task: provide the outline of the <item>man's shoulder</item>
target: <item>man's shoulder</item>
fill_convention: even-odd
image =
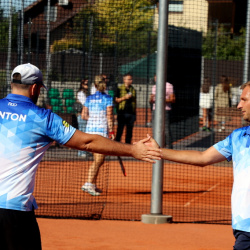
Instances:
[[[232,133],[241,133],[245,134],[246,133],[250,135],[250,126],[249,125],[247,126],[241,127],[234,130]]]

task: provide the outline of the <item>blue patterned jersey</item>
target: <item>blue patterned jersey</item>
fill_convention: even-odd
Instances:
[[[96,91],[96,93],[87,97],[86,101],[84,105],[88,108],[89,114],[89,118],[87,123],[86,132],[87,133],[94,134],[98,134],[107,138],[108,134],[107,111],[107,107],[112,106],[113,106],[113,102],[112,97],[106,94],[107,93],[102,93],[98,91]]]
[[[10,94],[5,98],[0,100],[0,208],[26,211],[30,211],[37,206],[35,199],[32,194],[34,189],[35,179],[35,174],[39,163],[46,150],[54,140],[61,144],[65,144],[72,136],[76,130],[57,115],[48,110],[39,107],[34,104],[30,98],[20,95]]]
[[[222,155],[226,157],[228,161],[233,160],[233,166],[234,182],[233,186],[231,199],[232,213],[232,225],[233,229],[242,230],[240,231],[250,232],[250,125],[236,130],[231,134],[224,140],[214,145],[214,146]]]

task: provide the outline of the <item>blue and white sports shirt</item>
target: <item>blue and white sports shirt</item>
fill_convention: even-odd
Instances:
[[[240,231],[250,232],[250,125],[236,130],[231,134],[224,140],[214,145],[214,146],[222,155],[226,157],[228,161],[233,160],[233,166],[234,182],[233,186],[231,199],[232,213],[232,225],[233,229],[242,230]]]
[[[57,115],[48,110],[39,107],[34,104],[30,98],[20,95],[10,94],[5,98],[0,100],[0,208],[25,211],[30,211],[37,208],[36,201],[32,194],[34,189],[35,179],[35,175],[38,165],[42,158],[45,152],[49,147],[52,141],[54,140],[61,144],[65,144],[72,136],[76,129],[71,126]]]
[[[112,97],[106,94],[107,93],[102,93],[98,91],[96,91],[96,93],[87,97],[86,101],[84,105],[84,106],[88,108],[89,113],[89,117],[86,128],[86,133],[93,134],[97,134],[106,137],[108,136],[108,132],[107,113],[107,107],[112,106],[113,106],[113,102]]]

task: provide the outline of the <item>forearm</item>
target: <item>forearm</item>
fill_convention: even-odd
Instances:
[[[166,160],[172,161],[180,163],[196,165],[202,166],[206,166],[205,165],[202,159],[202,152],[189,150],[178,150],[162,149],[162,153],[163,157],[162,158]]]
[[[66,146],[80,150],[99,153],[102,154],[111,155],[132,156],[132,149],[133,145],[116,142],[104,137],[97,135],[84,133],[78,130],[77,129],[75,133],[72,137],[65,145]]]
[[[101,154],[117,156],[133,156],[132,151],[132,145],[128,144],[126,144],[114,141],[101,136],[96,135],[96,136],[91,139],[93,140],[86,144],[86,150],[92,152],[96,152]]]
[[[130,156],[143,161],[154,163],[153,159],[160,160],[161,155],[161,151],[158,147],[147,145],[145,144],[152,138],[149,136],[133,145],[129,144],[125,144],[108,139],[98,135],[89,134],[76,130],[74,134],[71,138],[65,145],[65,146],[80,150],[94,152],[107,155],[122,156]]]
[[[226,160],[226,158],[221,154],[213,147],[213,146],[202,152],[193,150],[180,150],[162,149],[162,157],[163,159],[172,161],[180,163],[195,165],[200,166],[204,166],[212,164]]]
[[[117,97],[115,98],[115,102],[118,103],[119,103],[126,100],[126,96],[124,96],[119,98]]]
[[[107,112],[107,118],[108,128],[108,132],[113,132],[114,130],[114,126],[113,111],[113,107],[108,107]]]

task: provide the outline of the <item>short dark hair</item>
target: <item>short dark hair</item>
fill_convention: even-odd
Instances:
[[[124,77],[129,76],[134,77],[129,73],[127,73],[122,76]]]

